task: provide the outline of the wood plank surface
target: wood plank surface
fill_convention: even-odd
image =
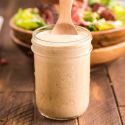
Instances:
[[[7,94],[1,94],[0,92],[0,125],[6,124],[4,123],[7,121],[7,117],[8,113],[11,108],[12,104],[11,106],[12,102],[12,97],[11,99],[10,94],[6,93]],[[7,100],[6,101],[6,99],[7,99]]]
[[[33,94],[29,93],[26,93],[25,96],[23,92],[23,94],[21,93],[17,93],[13,94],[15,95],[15,100],[14,98],[13,104],[9,112],[7,119],[6,125],[33,125],[34,119],[34,108],[33,104],[32,100],[33,102],[32,98]],[[21,100],[22,99],[24,100]]]
[[[90,100],[90,104],[88,109],[87,112],[80,117],[79,120],[80,125],[121,125],[121,123],[117,109],[117,106],[116,106],[114,97],[112,92],[111,89],[107,76],[106,72],[104,68],[100,68],[92,73],[91,82],[91,89],[90,91],[91,95]]]
[[[120,107],[120,112],[122,117],[123,125],[125,125],[125,107]]]
[[[10,93],[0,93],[0,125],[4,124],[7,125],[77,125],[77,120],[62,121],[58,121],[46,119],[46,118],[40,115],[40,114],[36,109],[34,105],[34,95],[33,93],[25,92],[21,93],[23,92],[18,93],[12,92],[8,92]]]
[[[61,122],[62,121],[56,121],[47,119],[40,115],[36,109],[36,106],[34,102],[33,103],[34,98],[33,97],[33,93],[28,93],[30,92],[24,93],[25,92],[11,93],[13,94],[6,93],[8,94],[0,93],[2,94],[0,97],[0,109],[4,110],[2,111],[3,113],[0,112],[0,118],[1,120],[7,123],[4,125],[16,125],[17,123],[20,125],[24,124],[25,125],[32,125],[31,123],[35,122],[35,125],[122,125],[120,119],[115,102],[112,91],[111,91],[109,82],[106,76],[106,72],[104,68],[101,68],[96,71],[95,70],[92,74],[91,88],[90,103],[88,110],[78,119],[78,123],[77,120],[77,119],[69,121],[65,121]],[[17,110],[14,109],[18,106]],[[24,108],[20,108],[23,107],[24,105]],[[26,104],[26,108],[25,106]],[[21,117],[20,115],[21,113]]]
[[[37,111],[36,110],[35,116],[35,120],[34,121],[35,125],[78,125],[77,119],[65,121],[61,121],[53,120],[48,119],[40,115],[41,114]]]
[[[2,101],[0,101],[0,107],[1,111],[0,114],[1,123],[2,125],[2,121],[5,125],[33,125],[34,114],[33,99],[32,100],[33,94],[31,93],[16,93],[12,92],[4,93],[6,92],[2,93],[1,92],[0,96]]]
[[[114,89],[116,97],[118,101],[118,105],[121,106],[125,106],[125,56],[124,56],[119,59],[109,64],[108,67],[109,75]]]

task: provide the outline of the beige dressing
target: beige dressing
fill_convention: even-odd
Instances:
[[[89,101],[89,97],[90,75],[90,45],[91,39],[88,39],[88,41],[84,41],[84,40],[87,36],[87,32],[79,32],[79,35],[51,35],[49,32],[51,31],[44,31],[39,33],[35,36],[40,40],[33,40],[34,45],[32,47],[33,52],[34,50],[35,56],[34,54],[35,64],[35,71],[36,101],[39,111],[45,116],[50,118],[61,119],[66,119],[75,117],[79,116],[87,109]]]

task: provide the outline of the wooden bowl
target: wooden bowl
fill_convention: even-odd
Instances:
[[[55,4],[55,3],[59,3],[59,0],[38,0],[43,3],[48,3],[46,4],[50,3]]]
[[[101,31],[92,32],[93,39],[92,42],[94,48],[106,47],[109,46],[114,45],[121,42],[125,41],[125,27],[123,27],[114,29],[109,30]]]
[[[124,42],[116,44],[117,45],[108,46],[110,47],[105,47],[101,48],[93,49],[91,55],[91,64],[92,66],[95,65],[106,63],[114,60],[118,58],[122,55],[125,54],[125,40]],[[19,46],[21,46],[21,51],[23,47],[24,54],[25,53],[27,53],[28,56],[30,52],[30,56],[32,52],[31,51],[31,45],[29,45],[23,42],[16,37],[12,31],[11,33],[11,37],[14,43],[15,43]],[[26,48],[25,50],[24,52],[24,48]]]
[[[91,65],[94,65],[106,63],[114,60],[125,54],[125,40],[124,42],[116,44],[117,45],[113,45],[111,46],[105,47],[94,49],[93,50],[91,56]]]
[[[27,44],[28,43],[23,42],[20,40],[15,36],[13,31],[11,31],[10,34],[10,36],[12,40],[22,52],[23,53],[26,55],[28,56],[26,57],[32,57],[33,59],[33,52],[31,50],[31,45]]]
[[[93,40],[92,39],[92,44],[94,49],[97,48],[105,47],[114,45],[122,42],[125,41],[125,27],[121,27],[123,28],[118,28],[104,31],[100,31],[92,32]],[[28,44],[31,45],[32,31],[26,30],[18,27],[13,23],[13,19],[11,19],[10,22],[10,26],[12,30],[13,31],[15,36],[23,42]]]
[[[10,25],[11,29],[13,32],[15,37],[17,38],[24,43],[29,44],[27,45],[31,45],[32,31],[23,29],[19,27],[17,27],[14,23],[12,18],[10,21]]]
[[[48,4],[49,3],[54,4],[58,4],[59,2],[59,0],[38,0],[42,3],[47,3]],[[82,1],[84,0],[80,0],[78,1]]]

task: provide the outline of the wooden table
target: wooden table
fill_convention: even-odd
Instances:
[[[96,68],[91,74],[91,89],[90,104],[88,109],[85,114],[78,118],[73,120],[67,121],[57,121],[49,120],[41,116],[37,111],[34,99],[34,87],[33,64],[32,59],[28,58],[11,40],[9,34],[10,30],[8,22],[12,15],[16,12],[19,7],[30,7],[35,6],[37,0],[0,0],[0,15],[4,15],[5,21],[4,26],[0,35],[0,55],[8,60],[9,64],[5,66],[0,66],[0,125],[58,125],[125,125],[125,56],[124,56],[117,60],[111,63]]]

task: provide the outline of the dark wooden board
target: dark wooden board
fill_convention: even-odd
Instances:
[[[110,63],[108,66],[109,75],[114,89],[115,90],[115,94],[118,101],[118,105],[121,106],[125,106],[125,56],[122,57],[114,62]]]
[[[31,93],[15,93],[11,92],[5,93],[6,92],[0,94],[1,98],[2,102],[1,100],[0,105],[1,110],[0,115],[1,122],[5,123],[5,125],[33,125],[34,113],[33,98],[32,100],[33,94]]]
[[[8,93],[4,94],[0,93],[0,125],[6,124],[5,123],[7,120],[7,116],[11,107],[12,102],[11,98],[12,99]],[[5,99],[9,98],[8,99],[8,100]]]
[[[106,72],[104,68],[100,68],[92,73],[91,82],[91,92],[90,90],[91,95],[90,100],[90,104],[88,109],[87,112],[80,117],[79,120],[80,125],[121,125],[120,119],[119,116],[117,109],[117,106],[116,106],[114,97],[112,92],[111,89],[107,76]]]

